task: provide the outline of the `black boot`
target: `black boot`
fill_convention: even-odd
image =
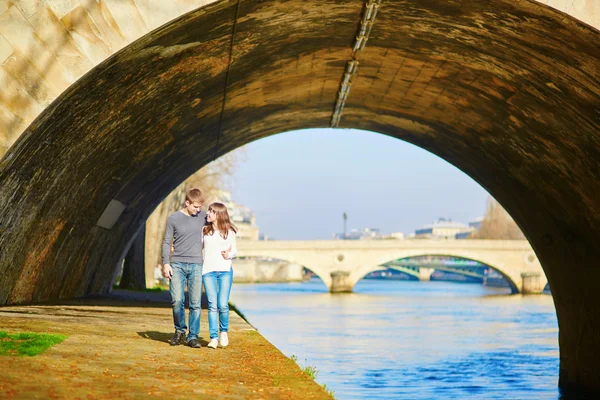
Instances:
[[[173,346],[179,345],[184,335],[183,333],[175,332],[172,338],[169,342],[170,345]]]

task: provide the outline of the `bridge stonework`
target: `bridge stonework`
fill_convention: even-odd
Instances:
[[[76,0],[26,0],[8,1],[0,1],[0,86],[2,90],[0,97],[0,158],[35,118],[56,98],[78,79],[95,66],[124,47],[156,28],[188,12],[217,0],[108,0],[98,1]],[[539,0],[539,3],[555,8],[592,26],[600,28],[600,3],[594,0]]]
[[[458,257],[477,261],[493,268],[507,278],[520,294],[541,293],[547,282],[543,269],[528,241],[482,240],[380,240],[376,241],[239,241],[238,256],[270,257],[300,264],[310,270],[322,279],[329,290],[333,292],[349,292],[359,280],[382,265],[399,259],[430,255]]]
[[[484,186],[518,222],[543,265],[555,302],[560,331],[560,387],[571,392],[600,393],[600,296],[596,287],[600,279],[600,85],[600,4],[595,0],[548,0],[544,4],[530,0],[384,0],[365,48],[356,54],[356,37],[364,15],[365,0],[220,0],[170,20],[202,3],[193,1],[127,0],[0,0],[0,139],[0,267],[0,305],[43,301],[110,292],[118,263],[151,211],[185,178],[219,156],[255,140],[290,130],[330,126],[337,114],[336,126],[377,132],[415,144],[450,162]],[[348,82],[345,74],[350,61],[359,68]],[[531,275],[524,274],[526,285],[535,284]]]

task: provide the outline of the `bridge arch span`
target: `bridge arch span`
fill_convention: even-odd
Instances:
[[[126,47],[87,73],[40,113],[0,160],[0,304],[34,302],[108,292],[126,245],[158,203],[186,177],[215,158],[249,142],[281,132],[305,128],[334,126],[379,132],[412,143],[433,152],[467,173],[499,200],[524,231],[543,264],[555,301],[560,330],[561,361],[560,382],[561,388],[600,393],[600,377],[596,374],[600,358],[600,300],[595,283],[600,281],[600,135],[599,103],[600,32],[554,9],[532,1],[502,0],[387,2],[382,6],[364,51],[355,43],[364,9],[364,1],[221,1],[177,18]],[[11,54],[3,40],[1,54]],[[27,83],[29,91],[39,89]]]
[[[405,240],[403,241],[358,241],[278,241],[240,242],[238,249],[239,255],[255,257],[269,257],[303,265],[315,273],[331,291],[350,291],[367,274],[394,260],[424,256],[445,256],[473,260],[489,266],[497,271],[507,279],[514,294],[523,292],[523,273],[538,274],[539,293],[543,290],[547,281],[540,264],[528,243],[524,241],[507,241],[479,240],[457,241]],[[347,273],[344,282],[345,288],[332,288],[335,284],[332,280],[332,273],[341,271]]]
[[[371,263],[365,265],[352,274],[351,281],[354,285],[367,274],[375,270],[380,266],[395,260],[424,256],[442,256],[461,258],[475,261],[488,266],[499,272],[509,283],[513,292],[519,293],[523,293],[523,272],[527,270],[528,263],[532,267],[539,265],[539,261],[535,260],[531,261],[527,257],[531,254],[523,253],[517,254],[506,257],[508,255],[479,249],[461,249],[453,251],[445,250],[443,252],[429,251],[425,251],[421,249],[399,251],[390,257],[391,253],[380,256]],[[539,279],[539,284],[541,288],[545,287],[547,280],[544,274],[540,274]]]
[[[485,265],[501,274],[507,281],[513,294],[520,293],[522,290],[522,279],[521,272],[514,268],[505,268],[492,265],[482,259],[476,259],[464,256],[461,252],[430,253],[420,254],[414,251],[412,251],[410,256],[407,256],[388,260],[378,265],[372,265],[359,270],[356,275],[358,278],[354,284],[354,285],[368,274],[380,268],[380,266],[397,260],[424,256],[447,257],[452,257],[465,259],[478,262]],[[542,278],[542,287],[546,286],[547,282],[546,278]],[[486,257],[489,258],[496,258],[495,262],[501,257]],[[388,268],[394,268],[392,265]],[[502,263],[503,266],[506,263]]]
[[[6,2],[0,6],[0,76],[3,84],[3,95],[0,99],[0,158],[35,118],[55,99],[73,83],[96,65],[154,29],[200,7],[215,3],[217,0],[178,0],[173,4],[167,4],[162,0],[147,0],[143,2],[131,2],[121,5],[114,2],[66,2],[62,0],[38,0],[34,2],[20,1]],[[541,3],[596,28],[600,28],[600,4],[591,0],[536,0]]]

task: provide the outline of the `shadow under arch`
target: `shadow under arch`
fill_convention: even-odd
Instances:
[[[377,270],[382,265],[388,268],[397,270],[403,272],[408,273],[405,268],[400,267],[393,264],[394,261],[399,261],[412,259],[425,256],[438,257],[445,257],[458,258],[471,261],[474,261],[499,273],[505,279],[509,286],[512,294],[519,294],[518,284],[514,281],[515,277],[512,277],[500,268],[481,260],[459,256],[455,254],[435,253],[428,254],[412,255],[401,259],[391,260],[389,262],[372,267],[370,271],[364,272],[364,270],[361,271],[362,276],[357,280],[360,281],[369,273]],[[423,265],[423,267],[435,269],[440,269],[433,265],[434,266]],[[454,273],[461,274],[458,271]],[[417,273],[415,277],[419,278]]]
[[[250,141],[288,130],[330,126],[346,66],[355,56],[360,64],[344,107],[340,126],[378,132],[409,142],[433,152],[474,178],[506,208],[527,236],[543,266],[551,286],[560,328],[561,365],[559,386],[566,390],[600,393],[600,379],[596,373],[600,357],[600,300],[595,283],[600,280],[600,97],[600,32],[558,11],[532,1],[501,0],[390,2],[383,4],[364,51],[352,54],[364,4],[361,0],[333,3],[324,0],[265,2],[223,0],[180,17],[118,52],[76,82],[38,117],[0,161],[0,304],[35,302],[108,292],[126,245],[157,204],[185,178],[215,158]]]

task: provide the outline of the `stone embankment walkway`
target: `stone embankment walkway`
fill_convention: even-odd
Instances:
[[[201,328],[202,349],[194,349],[183,345],[172,347],[167,342],[173,334],[172,314],[167,293],[139,293],[118,291],[109,297],[79,300],[50,305],[13,306],[0,308],[0,330],[11,332],[23,332],[60,333],[69,336],[65,341],[34,357],[0,356],[0,398],[35,399],[248,399],[331,399],[327,392],[300,370],[294,362],[286,357],[233,311],[230,316],[230,345],[225,349],[212,350],[206,347],[208,336],[207,311],[202,309]]]

